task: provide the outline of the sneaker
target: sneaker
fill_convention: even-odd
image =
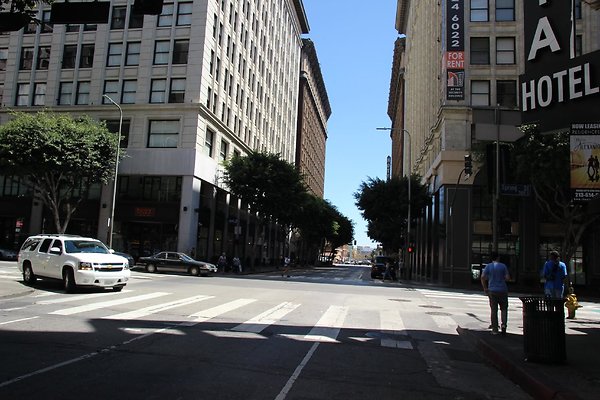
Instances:
[[[506,335],[506,326],[502,326],[501,329],[501,331],[502,335]]]
[[[492,335],[498,335],[499,334],[498,330],[492,330]]]

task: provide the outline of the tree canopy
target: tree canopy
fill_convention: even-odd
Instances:
[[[374,240],[380,242],[386,251],[395,251],[403,246],[405,238],[406,222],[408,211],[408,177],[394,177],[389,180],[384,180],[377,178],[369,178],[367,182],[362,182],[358,192],[354,193],[356,204],[367,223],[369,237]],[[420,215],[423,209],[429,202],[426,187],[420,184],[418,176],[414,175],[411,178],[411,219]]]
[[[91,185],[101,183],[106,184],[114,175],[118,137],[107,129],[105,123],[94,120],[86,116],[75,118],[69,115],[40,112],[35,114],[21,113],[13,113],[14,118],[0,126],[0,171],[3,175],[23,177],[23,183],[31,188],[35,196],[52,212],[57,232],[64,233],[71,217],[82,200],[86,199]]]

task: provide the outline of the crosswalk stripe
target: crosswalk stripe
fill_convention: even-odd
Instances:
[[[293,304],[289,302],[284,302],[239,325],[231,329],[237,331],[259,333],[267,327],[278,321],[286,315],[296,309],[301,304]]]
[[[399,335],[406,335],[406,328],[398,310],[380,310],[380,329],[383,335],[381,339],[381,346],[386,347],[394,348],[413,349],[412,343],[408,340],[400,340],[396,338]]]
[[[189,316],[189,318],[193,318],[193,321],[184,322],[181,326],[193,326],[202,322],[209,320],[227,312],[234,310],[241,307],[252,303],[256,301],[256,299],[239,299],[208,309],[195,313]]]
[[[76,301],[80,300],[84,300],[88,301],[96,298],[109,297],[119,296],[125,293],[131,292],[131,290],[123,290],[120,292],[113,292],[95,293],[73,296],[62,297],[54,299],[48,300],[39,301],[38,304],[46,305],[64,303]],[[42,297],[41,295],[37,297]]]
[[[148,294],[125,298],[121,298],[114,300],[90,304],[59,310],[50,313],[50,314],[57,315],[71,315],[113,306],[151,299],[164,296],[170,294],[163,292],[155,292]]]
[[[337,337],[342,327],[348,311],[348,307],[338,306],[330,306],[311,330],[304,338],[305,340],[321,342],[332,342],[337,343]]]
[[[155,305],[132,311],[102,317],[103,319],[124,320],[135,319],[171,309],[182,306],[187,305],[214,298],[214,296],[208,296],[200,295],[192,297]]]

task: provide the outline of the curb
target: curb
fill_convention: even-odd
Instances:
[[[580,400],[581,398],[572,392],[564,391],[554,386],[552,379],[541,372],[537,371],[532,373],[527,366],[522,366],[517,363],[502,350],[496,348],[491,344],[481,339],[470,330],[457,326],[457,333],[468,343],[477,350],[480,355],[489,363],[493,365],[496,369],[529,394],[536,399],[543,400]]]

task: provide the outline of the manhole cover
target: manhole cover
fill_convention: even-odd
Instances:
[[[387,299],[391,301],[404,302],[409,302],[412,300],[406,299]]]
[[[440,306],[430,305],[420,305],[418,306],[424,308],[439,309],[444,308]]]

